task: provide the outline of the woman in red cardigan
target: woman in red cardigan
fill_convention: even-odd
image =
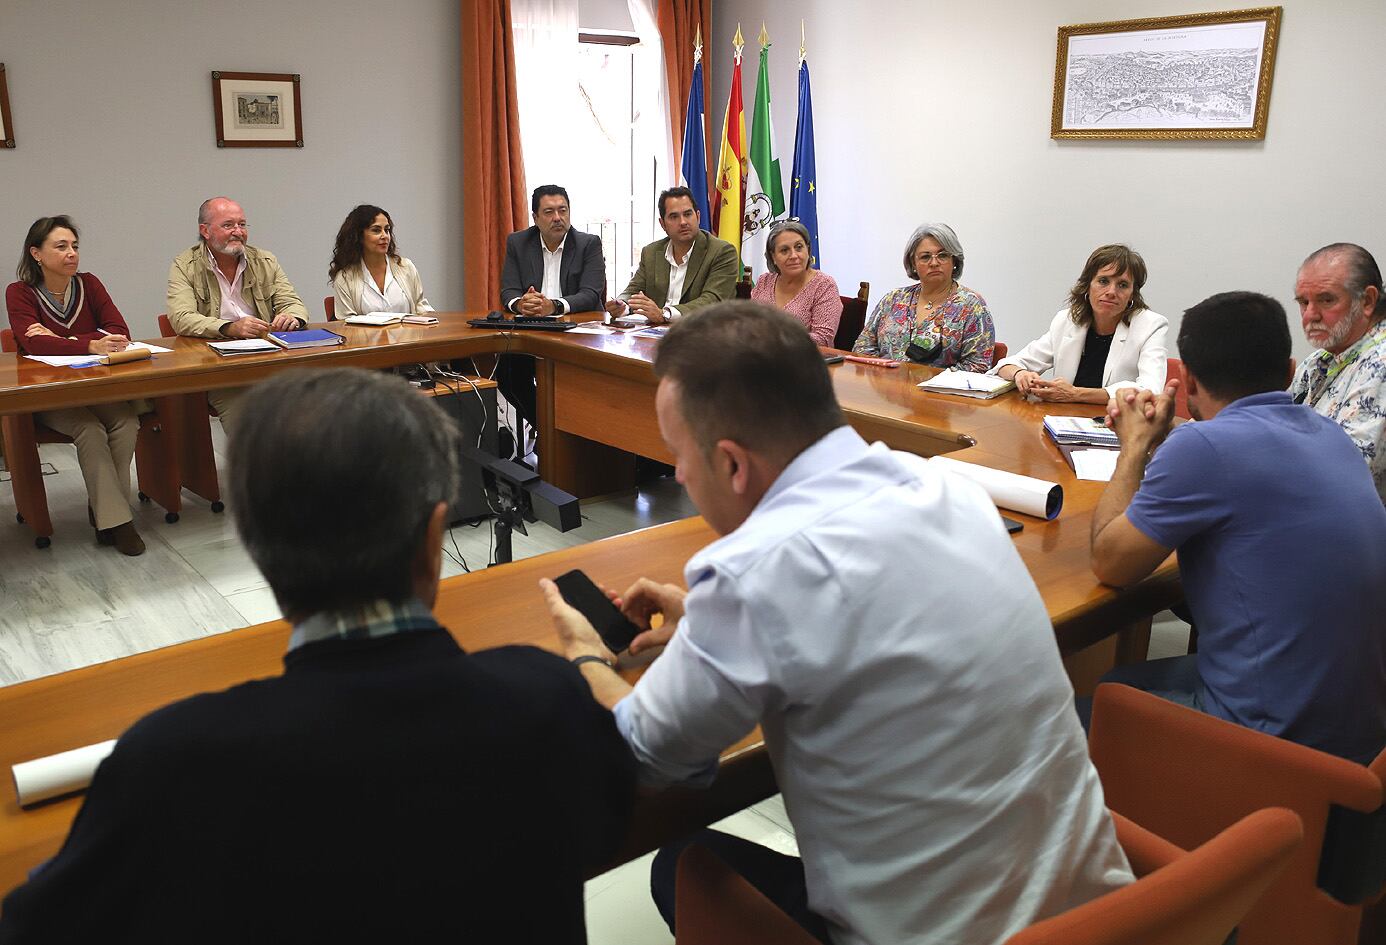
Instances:
[[[89,273],[78,273],[78,232],[67,216],[42,217],[31,226],[17,271],[18,281],[7,286],[5,303],[19,349],[26,354],[53,355],[103,355],[122,350],[128,345],[129,328],[100,281]],[[133,524],[129,501],[131,464],[139,425],[136,411],[130,403],[115,403],[38,413],[35,418],[44,425],[72,437],[77,448],[79,465],[89,493],[89,517],[99,544],[114,546],[125,555],[140,555],[146,548]]]

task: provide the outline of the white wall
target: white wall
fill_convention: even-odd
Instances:
[[[418,264],[430,300],[439,308],[461,304],[460,15],[457,0],[316,0],[298,3],[240,0],[231,5],[160,0],[0,0],[0,60],[6,63],[18,148],[0,151],[0,275],[13,272],[29,225],[39,216],[69,212],[82,229],[82,268],[100,276],[137,336],[156,335],[155,315],[163,310],[167,270],[173,256],[196,240],[196,211],[203,198],[224,193],[242,202],[251,225],[251,241],[276,253],[312,313],[320,318],[334,236],[349,208],[362,201],[384,206],[395,219],[401,250]],[[215,146],[210,71],[300,73],[305,147],[301,149],[219,149]]]
[[[860,280],[870,280],[873,303],[884,290],[906,283],[900,261],[907,235],[920,222],[939,219],[955,227],[968,254],[964,282],[987,297],[1001,338],[1014,348],[1044,329],[1094,246],[1126,241],[1143,253],[1151,273],[1144,296],[1154,309],[1172,317],[1213,292],[1246,288],[1274,295],[1288,308],[1299,358],[1310,350],[1299,329],[1292,288],[1296,266],[1308,252],[1334,239],[1360,242],[1386,262],[1386,230],[1380,197],[1386,139],[1381,102],[1386,90],[1386,59],[1366,37],[1386,35],[1386,5],[1377,0],[1285,0],[1266,139],[1259,142],[1055,142],[1049,135],[1057,27],[1061,25],[1242,7],[1175,0],[977,0],[963,5],[932,0],[803,0],[793,5],[763,0],[713,0],[713,96],[708,105],[716,149],[730,81],[730,41],[739,20],[748,43],[742,73],[749,130],[758,49],[754,40],[764,19],[771,39],[772,88],[778,147],[788,187],[793,147],[800,17],[806,20],[814,99],[821,241],[825,266],[848,295]]]

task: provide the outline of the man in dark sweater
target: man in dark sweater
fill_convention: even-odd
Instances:
[[[560,658],[526,646],[466,654],[433,617],[448,504],[457,490],[458,434],[443,414],[396,378],[352,369],[284,373],[248,393],[230,450],[231,501],[242,538],[294,627],[283,674],[164,707],[130,727],[98,771],[62,851],[4,901],[0,942],[196,942],[413,941],[583,943],[582,876],[619,842],[634,791],[634,765],[609,713],[596,704],[579,672]]]

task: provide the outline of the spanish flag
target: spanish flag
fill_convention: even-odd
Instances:
[[[713,210],[716,221],[714,231],[718,237],[734,244],[740,257],[746,170],[746,132],[742,101],[741,65],[744,42],[739,25],[734,40],[734,67],[725,119],[716,179],[716,193]]]

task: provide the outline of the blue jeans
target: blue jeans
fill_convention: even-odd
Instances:
[[[1197,654],[1191,654],[1115,667],[1100,678],[1099,683],[1119,683],[1147,692],[1172,702],[1201,711],[1205,711],[1201,698],[1202,683],[1197,668]],[[1075,699],[1075,705],[1085,732],[1089,729],[1092,710],[1092,697],[1080,696]]]

